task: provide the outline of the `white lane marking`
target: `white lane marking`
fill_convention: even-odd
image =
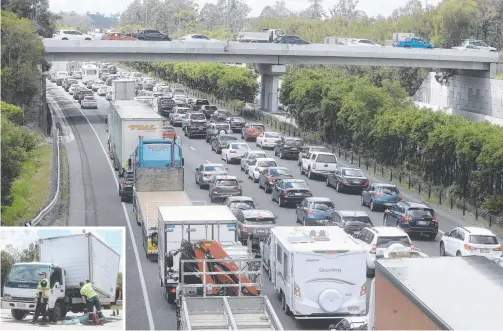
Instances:
[[[54,112],[55,117],[57,117],[60,124],[62,136],[62,141],[65,143],[75,140],[75,135],[74,137],[73,131],[62,111],[62,110],[58,103],[56,102],[52,96],[47,96],[47,100],[50,105],[52,106]]]
[[[133,244],[133,248],[138,269],[142,289],[146,308],[149,325],[149,330],[155,330],[155,328],[151,309],[143,271],[142,266],[140,260],[140,256],[137,247],[136,242],[128,213],[126,208],[126,204],[123,202],[121,202],[123,210],[127,223],[129,233]],[[119,183],[114,170],[104,146],[101,141],[97,132],[85,114],[74,100],[72,100],[81,114],[83,115],[90,127],[93,131],[105,156],[113,177],[116,183],[116,187],[118,187]]]
[[[438,232],[442,234],[443,235],[446,233],[440,230]]]
[[[191,146],[190,145],[190,149],[194,151],[195,151],[195,148]]]

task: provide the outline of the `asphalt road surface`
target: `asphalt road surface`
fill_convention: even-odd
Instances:
[[[49,83],[48,94],[59,105],[61,112],[67,119],[61,123],[69,126],[62,131],[72,136],[67,139],[67,144],[70,172],[70,226],[125,226],[127,235],[126,248],[126,296],[125,300],[127,329],[145,330],[152,329],[176,329],[176,317],[174,307],[166,303],[164,296],[164,289],[160,287],[157,264],[146,259],[142,245],[141,228],[136,225],[131,204],[121,203],[119,198],[117,177],[111,166],[107,151],[107,134],[104,123],[109,104],[104,97],[98,97],[98,109],[81,109],[77,102],[61,88]],[[181,138],[185,160],[185,189],[191,200],[205,200],[210,205],[207,189],[199,189],[194,180],[194,169],[205,162],[224,163],[220,155],[213,152],[204,139],[187,139],[178,128],[177,132]],[[326,187],[323,180],[310,180],[300,175],[296,160],[282,160],[276,158],[278,165],[288,167],[296,177],[306,180],[315,196],[329,197],[334,201],[336,208],[346,210],[365,210],[375,224],[382,224],[383,212],[373,212],[361,206],[359,195],[338,193],[334,189]],[[259,208],[272,211],[278,218],[278,225],[295,225],[295,208],[280,208],[276,202],[271,201],[270,194],[266,194],[241,171],[239,165],[226,165],[230,175],[234,175],[243,181],[243,195],[250,196],[259,204]],[[264,276],[265,290],[283,324],[284,329],[326,329],[331,321],[313,322],[298,322],[281,311],[278,300],[267,278]],[[438,256],[440,234],[434,242],[419,238],[412,238],[415,245],[423,252],[431,256]],[[440,230],[449,231],[460,223],[456,217],[446,212],[438,211],[440,219]],[[259,149],[254,142],[249,142],[251,149]],[[274,157],[273,151],[265,151],[270,157]],[[405,195],[405,199],[414,200],[418,199]]]

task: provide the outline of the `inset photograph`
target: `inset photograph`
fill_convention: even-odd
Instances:
[[[1,305],[0,330],[23,330],[38,329],[42,326],[51,329],[67,330],[76,329],[89,329],[100,325],[100,330],[125,330],[125,319],[123,306],[125,253],[125,235],[123,227],[0,227],[1,269]]]

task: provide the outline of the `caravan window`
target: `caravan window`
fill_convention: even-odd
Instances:
[[[277,262],[282,263],[282,256],[283,252],[281,247],[278,243],[276,246],[277,246],[276,250],[277,254]]]
[[[283,255],[283,271],[284,279],[287,280],[289,279],[288,264],[288,257],[286,251]]]

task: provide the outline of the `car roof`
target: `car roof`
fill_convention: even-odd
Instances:
[[[485,228],[479,227],[457,227],[464,230],[470,234],[471,235],[482,235],[495,236],[495,234],[490,230]]]
[[[201,164],[206,167],[207,166],[220,166],[224,167],[224,166],[223,164],[209,163],[203,163],[205,164]]]
[[[280,133],[271,131],[265,131],[264,134],[273,134],[282,135]]]
[[[345,216],[349,217],[353,216],[360,217],[370,216],[364,211],[358,211],[342,210],[338,210],[337,213],[342,216],[345,217]]]
[[[231,134],[221,134],[220,133],[219,138],[227,136],[228,137],[232,137],[237,139],[238,138]]]
[[[287,178],[289,179],[284,179],[281,181],[286,182],[302,182],[307,184],[305,180],[293,178]]]
[[[268,210],[254,209],[247,209],[245,210],[241,210],[241,212],[245,217],[254,216],[261,216],[274,218],[274,214],[270,211]]]
[[[224,175],[217,175],[216,177],[215,175],[215,180],[237,180],[237,177],[236,176]]]
[[[396,185],[387,183],[373,183],[373,185],[381,187],[392,187],[397,188]]]
[[[254,159],[258,161],[256,162],[265,161],[275,161],[275,159],[273,158],[268,157],[266,158],[258,158]]]
[[[410,208],[421,208],[432,209],[431,207],[423,203],[419,203],[407,201],[403,201],[401,202],[405,204]]]
[[[394,237],[392,236],[401,237],[408,236],[406,232],[399,228],[395,227],[375,226],[377,227],[365,227],[368,229],[378,234],[378,236],[388,236]]]
[[[287,167],[275,166],[277,167],[269,167],[268,170],[280,169],[289,170]]]
[[[253,201],[253,198],[246,196],[234,196],[232,197],[228,197],[228,200],[231,201]]]
[[[310,197],[306,198],[306,200],[311,201],[324,201],[331,202],[331,199],[327,197]]]
[[[260,150],[251,150],[247,153],[250,154],[263,154],[268,155],[264,152],[266,151]]]
[[[361,172],[361,169],[359,168],[343,167],[338,167],[338,169],[343,170],[360,170]]]
[[[301,138],[297,137],[293,137],[287,136],[289,137],[284,137],[284,139],[289,140],[303,140]]]

